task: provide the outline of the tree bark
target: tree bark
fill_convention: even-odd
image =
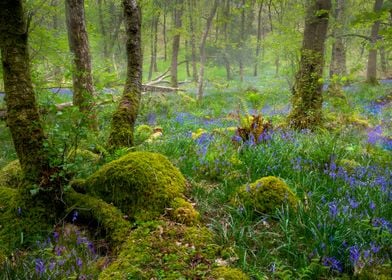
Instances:
[[[157,62],[157,55],[158,35],[158,27],[160,14],[158,11],[157,14],[153,16],[151,24],[151,50],[150,48],[151,54],[151,58],[149,71],[148,80],[150,81],[152,78],[153,72],[157,72],[158,71]]]
[[[95,123],[95,114],[93,113],[94,101],[94,91],[91,70],[91,63],[89,49],[88,39],[85,22],[84,5],[84,0],[66,0],[65,2],[66,20],[67,24],[69,48],[74,57],[73,86],[73,102],[80,110],[82,112],[87,114],[88,119],[93,121],[90,123]]]
[[[110,60],[109,59],[109,55],[107,43],[107,34],[105,25],[104,20],[104,15],[102,7],[102,0],[98,0],[98,9],[99,21],[101,32],[103,39],[103,43],[102,41],[103,47],[103,54],[106,61]]]
[[[180,30],[182,26],[183,0],[176,0],[175,3],[174,12],[173,10],[174,16],[174,21],[175,33],[173,37],[172,53],[171,68],[171,86],[176,88],[177,86],[178,88],[178,75],[177,77],[178,71],[177,65],[178,63],[178,58],[180,43]]]
[[[243,0],[242,3],[241,14],[240,33],[240,41],[239,46],[240,50],[239,63],[239,71],[240,81],[243,82],[244,78],[244,64],[243,60],[244,56],[244,51],[245,31],[245,14],[246,4],[246,0]]]
[[[346,51],[344,41],[343,34],[345,30],[346,12],[346,0],[336,0],[334,12],[335,24],[332,35],[334,40],[332,48],[332,55],[330,67],[330,72],[329,74],[331,78],[335,75],[339,76],[339,77],[347,75],[346,62]]]
[[[377,83],[377,49],[376,44],[378,40],[378,34],[381,22],[379,21],[381,20],[376,20],[373,24],[371,31],[370,38],[371,38],[370,43],[370,48],[368,58],[367,70],[367,74],[366,78],[367,82],[373,84]],[[375,0],[374,9],[374,13],[379,13],[382,8],[383,2],[383,0]]]
[[[305,26],[303,44],[301,51],[301,59],[299,68],[293,89],[292,106],[292,110],[289,116],[289,120],[290,126],[296,129],[313,129],[321,124],[322,120],[322,104],[323,100],[322,93],[322,85],[321,81],[324,62],[324,53],[326,36],[328,25],[329,14],[331,7],[331,0],[313,0],[307,10],[305,22]]]
[[[262,13],[264,1],[261,1],[259,5],[257,21],[257,35],[256,52],[256,56],[254,68],[254,76],[256,77],[258,75],[259,61],[261,45],[262,31]]]
[[[192,73],[193,81],[196,82],[198,81],[197,67],[196,48],[196,41],[195,30],[193,13],[194,9],[194,4],[195,6],[194,0],[188,0],[189,20],[189,27],[191,35],[190,41],[191,47],[192,69]]]
[[[203,97],[204,77],[204,70],[206,58],[206,52],[205,47],[209,31],[210,31],[212,25],[213,19],[216,13],[218,5],[219,5],[219,0],[215,0],[213,6],[207,19],[206,26],[206,27],[203,34],[200,46],[200,70],[198,80],[198,101],[201,101]]]
[[[5,100],[7,108],[7,124],[10,129],[15,149],[26,178],[30,181],[45,187],[49,185],[49,176],[51,175],[49,161],[44,148],[45,136],[43,130],[32,84],[29,64],[30,62],[28,50],[28,32],[22,4],[22,0],[2,0],[0,3],[0,42],[3,71],[3,76],[5,92]]]
[[[112,148],[127,147],[133,146],[134,142],[134,127],[138,113],[141,96],[142,74],[142,60],[141,37],[141,12],[140,8],[135,0],[123,0],[122,2],[124,10],[125,21],[127,36],[126,50],[127,52],[127,76],[123,94],[117,109],[113,116],[111,126],[111,130],[109,138],[109,144]]]

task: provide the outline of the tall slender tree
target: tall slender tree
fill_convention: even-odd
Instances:
[[[178,88],[178,59],[180,44],[180,30],[182,27],[182,22],[183,4],[183,0],[175,0],[173,14],[175,33],[173,37],[172,51],[171,70],[171,86],[176,88],[177,86]]]
[[[201,100],[203,96],[204,78],[204,70],[206,59],[206,52],[205,48],[208,35],[208,34],[210,30],[219,4],[219,0],[215,0],[212,7],[208,17],[207,20],[205,29],[202,38],[200,46],[200,69],[198,79],[198,98],[199,102]]]
[[[122,3],[124,10],[124,14],[127,37],[126,47],[127,59],[127,72],[126,81],[122,97],[120,101],[117,109],[113,116],[111,126],[111,130],[109,138],[109,143],[112,148],[133,146],[134,140],[134,127],[138,113],[141,96],[142,72],[142,60],[141,37],[141,12],[140,8],[135,0],[123,0]]]
[[[330,68],[330,77],[335,75],[342,76],[346,75],[347,70],[346,69],[346,48],[344,42],[343,34],[346,28],[346,9],[347,7],[346,0],[336,0],[335,3],[334,12],[333,10],[334,23],[332,35],[333,37],[332,54]]]
[[[292,106],[292,110],[289,116],[289,122],[291,127],[298,129],[313,129],[322,123],[322,104],[323,100],[322,93],[322,84],[321,82],[324,63],[324,55],[325,43],[328,26],[329,15],[331,7],[331,0],[311,0],[307,10],[304,33],[303,43],[301,51],[301,59],[295,82],[293,89]]]
[[[28,29],[22,4],[22,0],[2,0],[0,3],[0,42],[3,72],[4,87],[6,95],[5,99],[8,113],[7,118],[7,124],[10,129],[15,149],[26,179],[43,187],[48,187],[50,182],[49,178],[52,174],[48,157],[44,148],[45,136],[43,130],[31,79],[30,66],[29,68],[30,61],[28,49]]]
[[[367,70],[367,74],[366,78],[367,82],[372,83],[377,83],[377,48],[376,44],[379,38],[379,31],[381,23],[381,21],[380,20],[376,20],[373,24],[371,29],[370,40],[370,47],[368,57]],[[383,4],[383,0],[375,0],[374,7],[374,11],[376,14],[380,12],[382,8]]]
[[[91,113],[94,105],[94,94],[93,81],[91,71],[91,63],[88,38],[85,21],[84,0],[65,0],[66,19],[68,32],[69,47],[74,57],[73,86],[73,101],[74,105],[79,107],[80,111],[86,113]],[[90,117],[94,118],[94,114],[90,114]]]

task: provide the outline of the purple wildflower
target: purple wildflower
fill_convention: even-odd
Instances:
[[[360,250],[358,246],[356,245],[349,247],[350,260],[354,266],[358,263],[359,259],[361,254],[360,255]]]
[[[333,218],[335,218],[338,214],[338,207],[335,201],[333,201],[328,204],[330,216]]]
[[[336,271],[341,273],[343,270],[343,269],[342,265],[340,261],[333,257],[324,257],[323,260],[323,265],[330,268],[331,270]]]
[[[80,258],[77,258],[76,263],[76,265],[80,268],[82,268],[83,262]]]
[[[72,223],[73,223],[77,220],[78,216],[78,212],[76,211],[74,211],[72,218]]]
[[[41,276],[45,271],[46,270],[44,261],[42,259],[38,258],[35,261],[35,270],[38,275]]]

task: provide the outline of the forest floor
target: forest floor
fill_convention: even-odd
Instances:
[[[347,279],[355,277],[359,279],[391,279],[392,275],[392,103],[382,102],[392,90],[392,81],[384,81],[375,87],[358,82],[344,88],[343,93],[336,96],[325,93],[324,110],[325,126],[316,131],[294,131],[287,128],[286,119],[290,109],[290,92],[284,82],[274,81],[265,86],[258,86],[256,80],[249,79],[248,83],[234,85],[210,82],[203,102],[197,103],[191,84],[186,93],[144,93],[136,130],[136,148],[120,149],[102,159],[95,165],[76,158],[65,159],[64,166],[78,178],[86,178],[101,166],[132,151],[147,151],[164,154],[182,172],[191,186],[188,197],[200,213],[202,222],[213,234],[213,242],[221,249],[215,260],[241,269],[252,279]],[[55,104],[71,100],[69,94],[56,94],[43,90],[38,93],[40,105],[48,109],[49,113],[44,116],[45,126],[51,144],[57,147],[78,148],[94,151],[100,150],[106,141],[114,106],[106,104],[99,108],[99,134],[90,133],[78,125],[78,113],[71,108],[56,113]],[[275,176],[285,182],[300,201],[294,210],[284,204],[276,205],[267,213],[262,213],[255,208],[232,203],[239,189],[267,176]],[[74,225],[68,225],[69,237],[60,237],[63,246],[75,246],[74,254],[69,262],[74,262],[73,271],[67,272],[76,279],[82,275],[95,275],[86,266],[99,270],[106,266],[109,258],[103,261],[102,255],[108,252],[90,236],[80,236]],[[7,269],[18,273],[15,262],[33,277],[49,278],[50,268],[56,248],[52,233],[46,233],[8,265]],[[16,158],[9,133],[4,122],[0,122],[0,169]],[[253,116],[261,117],[260,123],[269,128],[253,137],[240,137],[238,128],[252,130]],[[152,279],[181,279],[168,277],[163,270],[151,271]],[[147,126],[153,129],[158,127],[164,132],[158,137],[151,137],[151,133],[139,128]],[[112,93],[99,97],[103,100],[111,97]],[[86,245],[83,250],[78,247],[81,243]],[[99,250],[101,254],[99,258],[95,256]],[[40,266],[46,269],[43,275]]]

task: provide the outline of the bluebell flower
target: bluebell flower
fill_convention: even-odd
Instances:
[[[83,262],[80,258],[77,258],[76,263],[79,268],[82,268]]]
[[[46,270],[44,261],[40,258],[37,258],[35,261],[35,270],[38,275],[41,276]]]
[[[333,201],[328,204],[329,209],[329,213],[332,218],[335,218],[338,214],[338,207],[335,201]]]
[[[324,257],[323,260],[323,265],[330,268],[331,270],[336,271],[340,273],[343,271],[343,267],[340,261],[333,257]]]
[[[358,263],[359,259],[361,254],[360,255],[360,250],[358,246],[356,245],[349,247],[350,260],[354,266]]]
[[[73,214],[72,219],[72,223],[73,223],[77,220],[78,216],[78,212],[76,211],[74,211]]]

